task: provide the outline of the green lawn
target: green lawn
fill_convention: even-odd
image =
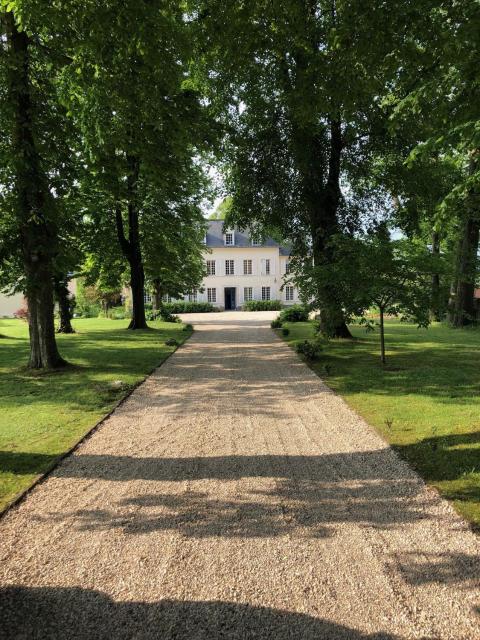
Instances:
[[[355,341],[333,340],[325,347],[324,355],[311,367],[361,415],[383,435],[418,471],[428,483],[439,489],[442,494],[453,502],[458,511],[480,530],[480,330],[454,330],[437,323],[426,330],[411,325],[390,321],[386,327],[387,367],[383,371],[379,359],[379,332],[367,334],[363,328],[353,326]],[[289,323],[290,335],[285,338],[292,346],[297,341],[313,337],[312,323]]]
[[[74,367],[52,374],[33,374],[25,369],[28,351],[28,331],[26,323],[19,320],[0,320],[0,435],[0,512],[22,490],[29,486],[38,475],[46,471],[61,454],[67,451],[137,383],[166,358],[175,349],[165,345],[165,340],[172,337],[182,343],[191,333],[180,324],[152,322],[150,330],[129,332],[126,328],[128,322],[103,319],[84,319],[73,321],[77,334],[58,336],[61,353]]]

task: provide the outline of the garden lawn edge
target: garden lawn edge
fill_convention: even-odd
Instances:
[[[271,331],[294,352],[298,359],[306,365],[321,381],[329,391],[340,398],[359,419],[366,423],[391,450],[397,459],[407,466],[418,476],[425,487],[436,495],[439,499],[444,500],[448,503],[463,522],[465,527],[474,534],[480,537],[480,527],[477,523],[466,518],[456,507],[454,501],[445,496],[438,487],[431,484],[424,478],[419,469],[410,462],[406,457],[402,456],[398,448],[387,439],[383,433],[372,424],[354,407],[349,402],[346,398],[328,384],[325,380],[310,364],[306,359],[296,352],[295,347],[281,336],[280,329],[271,328]]]
[[[91,437],[94,433],[98,431],[103,424],[132,394],[140,386],[176,352],[180,348],[189,340],[195,330],[193,328],[181,343],[172,349],[160,363],[156,365],[147,372],[144,377],[137,382],[116,402],[112,408],[89,429],[85,433],[78,441],[67,450],[61,454],[49,465],[45,471],[37,475],[29,486],[21,490],[16,494],[12,498],[0,511],[0,521],[13,508],[23,502],[32,490],[44,481],[59,464],[67,457],[77,450],[80,445]]]

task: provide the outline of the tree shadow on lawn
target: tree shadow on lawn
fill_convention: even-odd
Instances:
[[[459,404],[470,403],[478,398],[480,391],[480,370],[470,350],[465,346],[465,359],[457,349],[445,349],[439,354],[436,349],[425,349],[420,352],[402,348],[387,357],[387,366],[382,368],[377,354],[371,352],[370,346],[358,341],[359,351],[353,350],[350,341],[347,353],[336,345],[321,356],[319,362],[313,363],[312,368],[321,378],[327,364],[335,391],[341,394],[367,393],[397,397],[406,395],[421,396],[434,399],[445,404]],[[454,358],[462,359],[462,367],[457,369]],[[329,381],[328,375],[324,380]]]
[[[35,453],[8,451],[0,451],[0,473],[4,473],[18,475],[28,475],[33,474],[37,475],[44,472],[60,457],[60,454],[52,455],[39,453]]]
[[[417,443],[405,445],[395,445],[395,449],[415,467],[420,463],[424,472],[430,480],[436,481],[449,480],[455,480],[466,474],[473,472],[480,473],[480,431],[470,432],[470,433],[446,435],[427,438]],[[480,498],[480,486],[479,488],[479,500]]]
[[[78,588],[42,587],[32,588],[13,586],[0,590],[0,638],[21,638],[25,640],[132,640],[256,640],[401,640],[400,636],[384,632],[370,634],[312,616],[269,608],[221,601],[185,601],[163,600],[156,602],[115,601],[103,592]]]
[[[480,431],[470,433],[446,435],[428,438],[416,443],[405,445],[398,445],[394,447],[421,475],[431,482],[443,483],[442,492],[446,498],[459,502],[467,502],[480,505],[480,435]],[[472,525],[475,530],[480,530],[480,523]]]

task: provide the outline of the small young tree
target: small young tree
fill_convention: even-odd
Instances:
[[[419,327],[426,327],[430,324],[431,278],[438,268],[435,259],[429,251],[419,243],[406,240],[391,240],[388,230],[384,225],[363,237],[338,237],[334,240],[339,259],[334,269],[327,271],[320,269],[319,277],[330,280],[342,301],[346,317],[350,319],[361,317],[360,322],[369,329],[373,329],[373,322],[365,315],[374,305],[379,311],[380,351],[382,365],[386,365],[385,332],[385,315],[400,316],[402,320],[416,322]]]

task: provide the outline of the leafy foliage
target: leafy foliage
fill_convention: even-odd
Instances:
[[[297,353],[303,356],[306,360],[311,361],[317,360],[320,356],[322,352],[323,348],[321,344],[318,339],[313,340],[306,340],[299,342],[295,344],[295,349]]]
[[[243,308],[246,311],[274,311],[282,309],[282,302],[279,300],[251,300],[244,303]]]
[[[308,320],[309,316],[309,310],[306,306],[298,305],[293,305],[282,310],[279,317],[280,322],[304,322]]]
[[[210,303],[206,302],[202,302],[176,301],[177,302],[162,303],[162,310],[167,311],[171,313],[177,314],[182,313],[206,313],[217,312],[220,310]]]

